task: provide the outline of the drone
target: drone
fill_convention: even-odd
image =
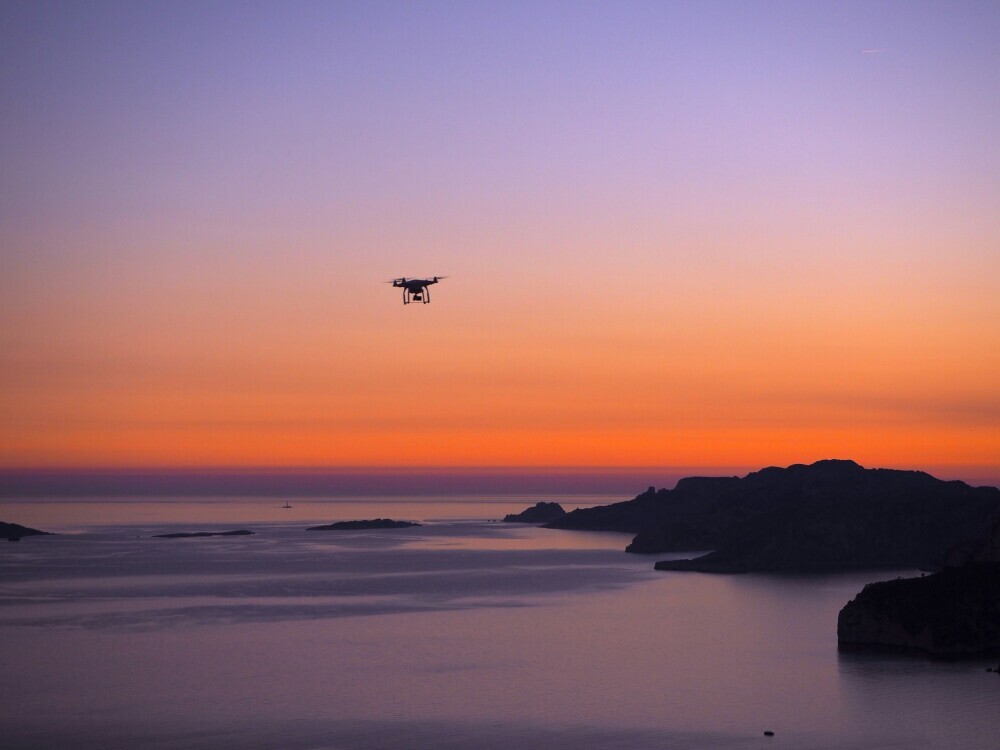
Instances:
[[[408,304],[412,301],[417,302],[421,302],[425,304],[430,302],[429,291],[428,287],[433,284],[437,283],[441,279],[448,278],[445,276],[435,276],[429,279],[407,279],[405,276],[385,283],[390,283],[395,287],[403,289],[403,303]]]

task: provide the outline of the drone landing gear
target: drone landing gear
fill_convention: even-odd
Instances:
[[[403,304],[409,304],[412,302],[421,302],[424,304],[430,303],[429,291],[426,287],[417,292],[412,292],[408,289],[404,289],[403,296]]]

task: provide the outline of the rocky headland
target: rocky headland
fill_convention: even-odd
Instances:
[[[566,515],[566,512],[558,502],[537,502],[534,506],[516,514],[507,514],[503,520],[504,522],[529,523],[548,523],[561,518]]]
[[[996,523],[978,540],[961,544],[950,553],[947,566],[932,575],[869,584],[840,611],[837,628],[839,645],[844,648],[875,647],[917,650],[936,656],[958,657],[1000,652],[1000,523]]]
[[[389,519],[378,518],[371,520],[357,520],[336,522],[330,524],[310,527],[306,531],[356,530],[371,529],[391,529],[412,527],[422,525],[416,522],[400,521],[396,521]]]
[[[921,577],[892,580],[869,584],[840,611],[837,624],[838,643],[844,648],[873,647],[915,650],[938,656],[970,656],[1000,651],[1000,564],[977,564],[956,568],[946,568],[939,572]]]
[[[843,648],[884,647],[916,650],[938,656],[965,656],[1000,651],[1000,488],[970,486],[961,481],[942,481],[924,472],[865,468],[852,461],[826,460],[807,465],[767,468],[742,477],[682,478],[673,490],[650,489],[629,501],[574,511],[545,525],[552,528],[623,531],[636,534],[627,552],[654,553],[713,550],[695,558],[656,562],[656,570],[724,573],[769,572],[824,572],[855,569],[916,568],[935,572],[929,575],[870,584],[841,610],[838,620],[838,640]]]
[[[767,468],[741,477],[693,477],[680,480],[673,490],[651,488],[630,501],[574,511],[545,525],[551,528],[626,531],[636,535],[626,551],[645,554],[713,549],[712,553],[692,559],[657,562],[656,569],[728,573],[759,571],[812,572],[869,568],[916,567],[930,570],[939,568],[953,549],[981,536],[1000,512],[1000,490],[993,487],[972,487],[960,481],[941,481],[924,472],[865,468],[852,461],[826,460],[807,465]]]
[[[43,531],[13,523],[5,522],[0,522],[0,537],[9,541],[15,542],[20,540],[21,538],[29,536],[52,535],[52,533]]]

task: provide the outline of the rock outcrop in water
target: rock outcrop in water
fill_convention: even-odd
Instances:
[[[559,503],[551,502],[543,502],[537,503],[533,506],[517,514],[507,514],[502,521],[506,522],[529,523],[549,523],[565,516],[566,512]]]
[[[949,554],[949,565],[933,575],[869,584],[841,610],[838,619],[838,642],[844,647],[887,647],[917,650],[940,656],[961,656],[1000,651],[1000,523],[996,523],[980,540],[963,543]]]
[[[152,538],[166,538],[170,539],[183,538],[194,538],[224,536],[243,536],[256,534],[252,531],[243,529],[241,530],[235,530],[220,532],[177,532],[155,535]]]
[[[740,478],[683,478],[672,491],[650,489],[629,502],[573,511],[546,526],[553,528],[629,531],[637,534],[626,550],[640,554],[712,549],[712,553],[690,560],[661,561],[656,569],[730,573],[756,571],[824,571],[886,567],[915,567],[935,570],[944,562],[949,550],[966,540],[978,538],[1000,512],[1000,490],[992,487],[974,488],[960,481],[941,481],[923,472],[864,468],[852,461],[828,460],[806,465],[767,468]]]
[[[19,541],[21,538],[29,536],[52,535],[51,532],[47,532],[13,523],[4,522],[0,522],[0,537],[9,541]]]
[[[1000,650],[1000,563],[987,564],[976,563],[958,568],[946,568],[937,573],[917,578],[900,579],[869,584],[840,611],[837,624],[838,642],[845,647],[888,647],[923,651],[937,656],[968,656]]]
[[[316,526],[307,528],[307,531],[353,530],[374,529],[391,529],[412,527],[422,525],[418,523],[403,521],[396,521],[388,519],[377,518],[372,520],[357,520],[337,522],[325,525]]]

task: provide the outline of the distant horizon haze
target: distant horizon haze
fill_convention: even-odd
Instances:
[[[754,467],[428,467],[98,467],[0,467],[0,497],[203,496],[386,496],[559,495],[621,495],[625,500],[651,487],[672,489],[680,478],[694,476],[742,476],[776,464]],[[869,466],[864,467],[924,471],[942,480],[960,480],[974,486],[985,485],[1000,486],[1000,476],[990,467],[913,467]]]

